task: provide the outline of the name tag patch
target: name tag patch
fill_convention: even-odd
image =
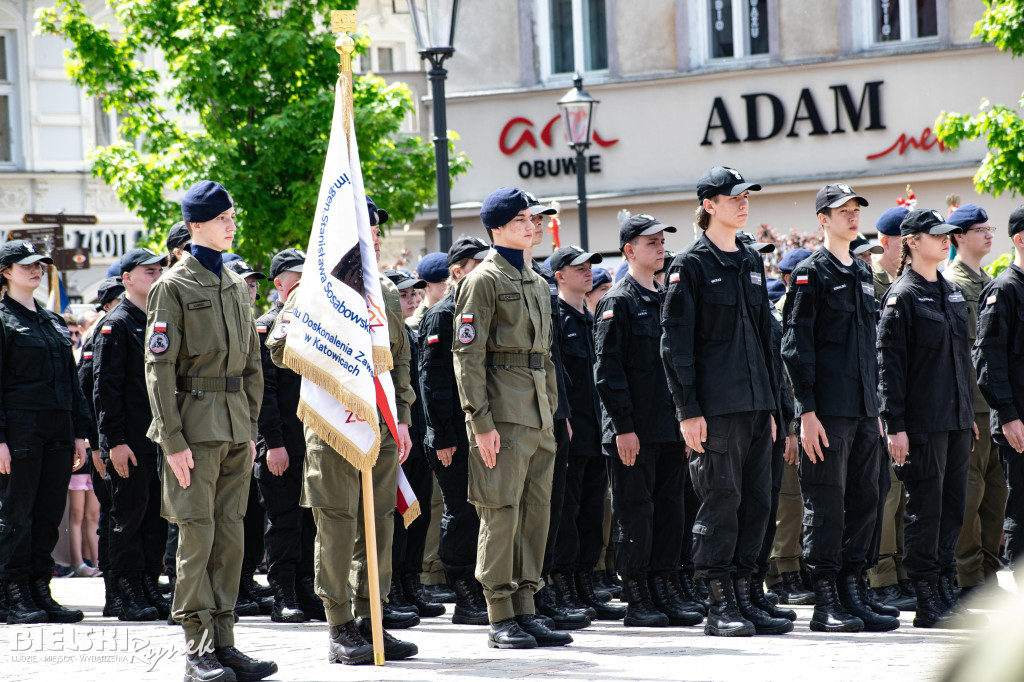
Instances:
[[[948,300],[951,302],[964,302],[965,300],[962,292],[957,291],[949,295]]]
[[[862,289],[864,293],[870,296],[874,295],[873,285],[868,283],[862,283]]]
[[[762,286],[762,277],[760,273],[754,272],[750,272],[750,278],[752,283],[758,286]]]
[[[212,307],[212,300],[205,300],[195,301],[187,303],[187,310],[196,310],[201,309],[208,308]]]
[[[833,287],[832,290],[835,291],[841,290],[846,288],[846,284],[845,283]]]
[[[550,292],[552,296],[557,296],[558,292],[557,285],[553,284],[549,285]]]
[[[498,295],[498,300],[504,302],[517,301],[521,299],[521,293],[505,293]]]

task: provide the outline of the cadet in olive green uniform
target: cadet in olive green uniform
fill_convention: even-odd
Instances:
[[[315,590],[324,602],[330,633],[329,661],[347,664],[361,664],[372,662],[369,591],[366,569],[360,472],[306,425],[306,449],[300,505],[312,508],[317,529],[314,551]],[[411,420],[410,406],[415,398],[410,385],[409,361],[411,357],[401,311],[400,295],[389,279],[382,277],[381,282],[388,322],[393,363],[392,379],[395,386],[398,429],[400,444],[396,442],[382,417],[379,421],[381,437],[380,452],[372,473],[381,600],[385,600],[390,589],[393,523],[397,494],[397,475],[400,453],[409,454],[408,426]],[[298,289],[297,284],[281,311],[266,343],[275,364],[282,367],[288,326]],[[399,660],[418,654],[418,648],[414,644],[396,639],[384,631],[384,650],[386,660]],[[385,611],[384,626],[392,628],[410,627],[420,622],[417,614]],[[379,209],[367,198],[374,245],[379,260],[379,223],[387,220],[387,212]],[[357,618],[353,619],[353,601]]]
[[[976,371],[972,368],[974,422],[976,435],[968,472],[966,505],[963,525],[956,549],[957,581],[963,599],[971,591],[987,584],[997,585],[996,574],[1001,567],[1000,552],[1007,495],[1006,479],[991,437],[990,409],[978,387]],[[944,276],[961,287],[968,309],[968,327],[972,346],[977,335],[977,318],[982,290],[993,278],[981,268],[981,261],[991,250],[994,230],[984,209],[971,203],[957,208],[947,219],[948,223],[956,225],[965,231],[959,235],[951,235],[957,250],[957,257],[944,271]]]
[[[487,645],[504,649],[566,644],[573,640],[566,633],[552,632],[534,618],[534,595],[543,585],[540,577],[548,525],[555,445],[552,416],[557,402],[556,374],[549,352],[551,341],[550,291],[546,282],[524,263],[523,249],[531,247],[533,229],[526,192],[513,188],[499,188],[485,199],[480,216],[496,247],[470,275],[459,282],[455,294],[454,366],[462,407],[466,413],[469,442],[468,500],[476,506],[480,520],[476,575],[484,590],[491,626]]]
[[[253,660],[234,648],[233,623],[243,545],[242,521],[248,496],[263,386],[259,346],[245,281],[222,266],[221,251],[230,247],[235,233],[233,204],[226,190],[216,182],[202,181],[191,187],[182,202],[182,212],[193,238],[193,251],[151,287],[147,302],[146,381],[153,418],[147,437],[160,445],[164,453],[162,515],[180,528],[176,565],[177,580],[171,609],[175,620],[183,625],[187,641],[186,680],[259,680],[277,671],[274,662]]]

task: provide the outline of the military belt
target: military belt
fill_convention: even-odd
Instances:
[[[187,391],[195,393],[200,392],[238,392],[242,390],[242,377],[207,377],[179,376],[175,379],[178,391]]]
[[[543,369],[545,354],[539,353],[518,353],[488,352],[486,356],[486,362],[488,366],[497,367],[523,367],[533,369]]]

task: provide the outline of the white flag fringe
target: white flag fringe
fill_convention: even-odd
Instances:
[[[392,415],[396,413],[394,391],[389,371],[393,366],[386,313],[372,241],[355,131],[351,125],[346,136],[341,80],[337,84],[333,122],[320,191],[303,270],[302,286],[298,288],[284,355],[285,364],[302,376],[298,417],[359,470],[366,471],[373,467],[379,452],[378,391],[373,378],[380,374],[382,390]]]

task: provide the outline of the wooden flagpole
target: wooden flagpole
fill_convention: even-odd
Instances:
[[[361,471],[361,486],[363,502],[364,531],[367,567],[369,600],[371,612],[371,630],[375,665],[385,665],[382,619],[382,603],[380,597],[379,565],[375,528],[375,516],[372,471],[371,467]],[[339,76],[342,82],[341,94],[344,99],[344,109],[345,133],[350,160],[352,142],[350,135],[353,118],[353,90],[352,57],[354,50],[354,42],[348,34],[357,30],[356,11],[336,11],[331,11],[331,32],[339,34],[334,46],[340,57]]]

